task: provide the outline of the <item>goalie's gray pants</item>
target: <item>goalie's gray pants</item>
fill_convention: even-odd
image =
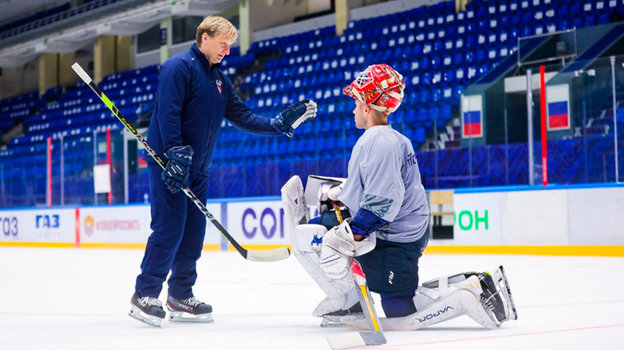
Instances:
[[[409,243],[400,243],[377,239],[377,243],[373,251],[357,258],[366,276],[368,285],[370,290],[380,294],[382,307],[387,317],[401,317],[417,312],[412,299],[419,284],[418,271],[418,262],[428,242],[428,236],[426,232],[418,241]]]

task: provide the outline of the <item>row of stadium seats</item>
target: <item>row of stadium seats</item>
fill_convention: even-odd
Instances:
[[[70,4],[68,1],[67,3],[56,6],[50,9],[42,10],[30,16],[13,21],[1,26],[0,27],[0,38],[4,38],[2,35],[4,31],[21,26],[28,23],[36,21],[40,19],[45,18],[70,9]]]
[[[341,37],[332,36],[331,28],[258,43],[255,47],[260,57],[263,47],[273,47],[275,53],[279,43],[286,49],[280,58],[269,60],[264,71],[247,77],[241,88],[250,95],[249,106],[259,113],[269,112],[269,116],[276,114],[285,106],[298,100],[303,96],[315,98],[340,120],[351,118],[350,108],[341,103],[341,88],[352,79],[353,73],[367,64],[378,61],[388,61],[394,58],[423,57],[418,60],[400,60],[397,68],[405,73],[409,83],[404,105],[417,108],[406,112],[404,120],[417,126],[426,127],[427,132],[431,132],[433,125],[428,111],[440,108],[457,108],[458,98],[461,89],[474,81],[494,65],[499,55],[497,49],[477,49],[476,52],[464,50],[465,46],[497,44],[499,38],[516,36],[502,34],[487,37],[477,30],[491,29],[493,21],[489,20],[490,28],[481,27],[475,18],[484,14],[483,6],[456,14],[439,12],[437,17],[429,16],[443,9],[451,9],[448,1],[432,7],[421,7],[407,12],[401,16],[393,15],[385,16],[399,22],[376,29],[370,29],[370,19],[350,23],[348,31]],[[105,107],[86,94],[91,94],[87,87],[79,85],[78,89],[60,96],[59,102],[46,105],[40,115],[29,118],[26,123],[28,132],[43,137],[67,127],[86,127],[107,122]],[[127,117],[133,117],[152,103],[157,83],[157,66],[144,68],[107,76],[99,86],[111,98]],[[542,4],[521,2],[516,7],[510,1],[507,6],[518,15],[542,18],[529,10],[535,7],[546,12],[546,18],[552,17],[547,6],[553,6],[552,2]],[[235,70],[248,66],[256,54],[253,47],[249,54],[242,56],[229,56],[222,65]],[[447,40],[445,45],[440,41],[429,43],[429,39],[447,37],[438,30],[422,33],[420,29],[442,25],[454,41]],[[336,46],[345,44],[336,51],[336,58],[319,63],[319,55],[328,55]],[[406,35],[388,41],[383,38],[397,32]],[[356,51],[375,52],[355,57],[345,58]],[[365,43],[364,37],[377,37],[370,45]],[[443,121],[449,120],[451,113],[444,113],[444,117],[435,119]],[[275,84],[279,76],[292,77]],[[488,9],[487,13],[492,17],[496,15],[496,10]],[[500,13],[506,12],[502,2],[498,8]],[[327,74],[318,74],[319,68],[328,70]],[[512,20],[505,27],[512,28],[516,21]],[[597,5],[591,8],[599,9],[611,8]],[[288,65],[295,65],[288,73]],[[316,61],[315,66],[305,61]],[[456,52],[445,56],[443,52]],[[326,88],[314,90],[314,86]],[[305,38],[304,42],[293,41]],[[52,113],[62,109],[63,113]],[[466,28],[472,35],[466,35]],[[133,95],[130,100],[124,96]],[[445,70],[441,67],[453,67]],[[361,31],[357,28],[368,28]]]
[[[241,56],[236,49],[222,63],[223,70],[235,81],[244,80],[238,88],[250,108],[260,115],[273,117],[289,104],[305,98],[313,98],[319,102],[319,117],[303,125],[296,131],[294,139],[243,134],[224,121],[213,159],[214,172],[225,182],[211,196],[223,195],[234,196],[240,190],[229,186],[222,174],[239,169],[260,172],[274,166],[288,170],[275,183],[283,183],[292,173],[293,168],[304,170],[322,164],[341,169],[360,133],[353,125],[353,102],[342,94],[342,88],[369,64],[383,62],[391,64],[404,74],[407,83],[404,104],[390,118],[393,126],[411,140],[417,150],[436,129],[443,130],[458,111],[459,97],[464,88],[477,80],[504,58],[512,54],[518,37],[575,26],[591,25],[590,16],[601,22],[624,10],[623,0],[596,1],[498,0],[469,2],[468,11],[454,12],[454,1],[449,1],[396,14],[350,22],[343,36],[334,36],[334,26],[253,43],[249,53]],[[0,101],[0,130],[3,123],[24,121],[25,135],[13,138],[6,150],[0,151],[0,161],[8,171],[9,180],[23,177],[25,164],[33,169],[33,178],[42,178],[44,165],[40,159],[47,137],[52,136],[57,143],[62,134],[67,174],[77,175],[89,171],[93,163],[93,133],[103,133],[108,126],[120,131],[121,125],[84,83],[79,83],[69,91],[50,90],[42,100],[36,94]],[[131,122],[152,108],[158,83],[158,66],[150,66],[104,77],[99,86]],[[442,151],[439,171],[447,176],[445,184],[466,185],[464,161],[448,160],[465,157],[466,149]],[[500,184],[501,169],[494,164],[491,172],[475,180],[474,184]],[[432,187],[430,175],[432,157],[426,152],[419,155],[426,185]],[[131,176],[131,188],[146,188],[146,176]],[[275,194],[279,188],[266,188],[261,192],[250,192],[241,195]],[[246,73],[256,62],[260,63],[261,71],[251,74]],[[520,183],[525,175],[513,173],[511,183]],[[61,164],[56,151],[54,165]]]
[[[48,25],[80,15],[84,14],[102,7],[118,2],[126,0],[86,0],[83,5],[71,9],[70,2],[63,4],[48,10],[44,10],[39,12],[34,15],[12,22],[0,27],[0,40],[4,40],[23,33],[36,29],[48,26]]]
[[[298,77],[279,83],[279,91],[300,94],[305,87],[338,83],[344,86],[351,78],[348,73],[341,76],[340,71],[360,70],[363,65],[399,57],[405,58],[398,69],[406,74],[411,72],[413,85],[423,84],[427,86],[439,84],[450,93],[444,93],[445,98],[456,97],[454,85],[466,86],[494,66],[496,61],[513,53],[519,32],[526,35],[544,32],[544,28],[540,26],[534,28],[528,24],[555,17],[554,2],[545,2],[537,12],[526,12],[541,3],[520,2],[520,6],[508,5],[516,13],[509,23],[502,18],[503,25],[498,28],[496,19],[477,21],[473,10],[456,14],[439,15],[436,19],[421,7],[402,16],[390,15],[385,23],[396,23],[375,28],[370,22],[378,19],[353,22],[343,37],[332,37],[329,31],[317,31],[307,44],[285,39],[278,39],[286,46],[284,55],[278,60],[268,61],[266,70],[259,75],[248,76],[242,88],[250,93],[250,87],[255,86],[254,96],[260,101],[252,101],[252,106],[263,107],[269,99],[274,102],[276,97],[262,95],[276,90],[276,84],[270,82],[284,76]],[[606,6],[595,5],[596,11],[614,11],[615,3],[611,2]],[[565,29],[566,23],[557,23],[561,26],[549,25],[546,31]],[[438,29],[422,33],[424,27],[440,25]],[[405,63],[412,57],[422,57],[409,65]],[[317,100],[319,94],[328,95],[326,91],[316,91]],[[273,46],[273,41],[257,46]],[[438,68],[439,72],[429,73],[432,67]],[[507,4],[500,3],[504,13]],[[485,34],[496,28],[496,34]],[[481,16],[484,7],[477,7]],[[525,18],[516,20],[522,12]],[[318,83],[313,81],[318,74]],[[494,16],[496,11],[489,10]],[[605,13],[607,20],[610,13]]]

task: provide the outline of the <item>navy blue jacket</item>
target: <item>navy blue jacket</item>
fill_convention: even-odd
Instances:
[[[218,69],[218,65],[211,66],[207,59],[194,43],[190,50],[171,57],[163,63],[160,69],[159,83],[155,98],[155,103],[148,134],[148,141],[152,148],[166,161],[163,156],[168,149],[174,146],[190,145],[194,151],[191,168],[192,172],[203,171],[209,167],[222,122],[224,117],[241,130],[262,134],[276,135],[281,133],[271,125],[270,119],[252,113],[236,93],[230,80]]]

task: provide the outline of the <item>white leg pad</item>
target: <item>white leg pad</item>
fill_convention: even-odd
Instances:
[[[466,288],[474,293],[480,302],[481,306],[471,304],[467,310],[467,314],[476,321],[487,328],[495,328],[500,327],[503,322],[517,319],[517,313],[506,276],[502,265],[491,274],[488,273],[466,272],[448,276],[443,276],[430,281],[424,282],[422,287],[418,288],[414,301],[417,307],[417,310],[421,310],[434,300],[442,299],[448,294],[449,286],[455,286],[458,288],[464,288],[472,284],[471,279],[477,278],[480,282],[478,287],[474,287]],[[484,282],[488,286],[485,294],[482,288]],[[504,308],[504,315],[501,315],[501,307]],[[482,311],[485,310],[485,317]],[[490,301],[494,298],[493,302]]]
[[[439,283],[445,293],[438,292],[432,289],[422,287],[418,288],[417,293],[414,299],[418,312],[413,315],[415,323],[416,329],[421,328],[447,320],[465,314],[481,325],[488,328],[496,328],[497,324],[493,321],[486,311],[480,300],[480,296],[482,289],[479,280],[477,276],[472,276],[464,281],[449,285],[447,279],[441,278]],[[437,292],[440,295],[434,300]],[[432,302],[428,305],[425,303]]]
[[[294,235],[295,226],[302,224],[307,224],[310,219],[310,216],[307,207],[302,183],[299,176],[295,175],[282,187],[281,192],[282,202],[284,209],[284,228],[286,235],[292,239]]]
[[[389,331],[398,331],[415,330],[436,324],[463,315],[467,315],[478,323],[488,328],[497,328],[496,324],[487,313],[480,301],[481,286],[477,276],[473,276],[462,282],[453,284],[447,286],[445,295],[441,295],[437,290],[420,287],[414,299],[418,312],[404,317],[382,319],[381,322],[384,330]]]
[[[350,274],[339,280],[330,280],[320,268],[319,252],[313,250],[311,243],[317,233],[321,236],[328,232],[324,226],[307,224],[310,219],[302,183],[298,176],[293,176],[281,189],[285,218],[285,231],[289,238],[294,255],[300,263],[325,293],[328,297],[322,301],[314,311],[314,315],[318,316],[335,311],[349,308],[358,301],[356,286]]]
[[[327,277],[321,268],[318,253],[312,249],[311,243],[316,234],[322,235],[328,230],[322,225],[305,224],[305,225],[296,225],[294,234],[291,238],[291,245],[295,256],[300,263],[308,273],[315,281],[328,297],[317,306],[312,315],[319,316],[342,309],[348,308],[358,301],[357,290],[352,278],[349,274],[342,279],[334,280]]]

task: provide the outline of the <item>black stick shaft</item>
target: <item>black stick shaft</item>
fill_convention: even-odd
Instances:
[[[132,133],[139,142],[141,142],[145,149],[156,162],[165,170],[166,165],[165,161],[156,153],[143,136],[141,136],[110,100],[98,87],[78,63],[73,63],[72,68],[91,89],[111,111],[119,121],[123,124],[126,129]],[[182,188],[183,192],[193,201],[196,206],[210,221],[243,257],[247,260],[248,251],[239,244],[209,211],[202,202],[185,184]]]

